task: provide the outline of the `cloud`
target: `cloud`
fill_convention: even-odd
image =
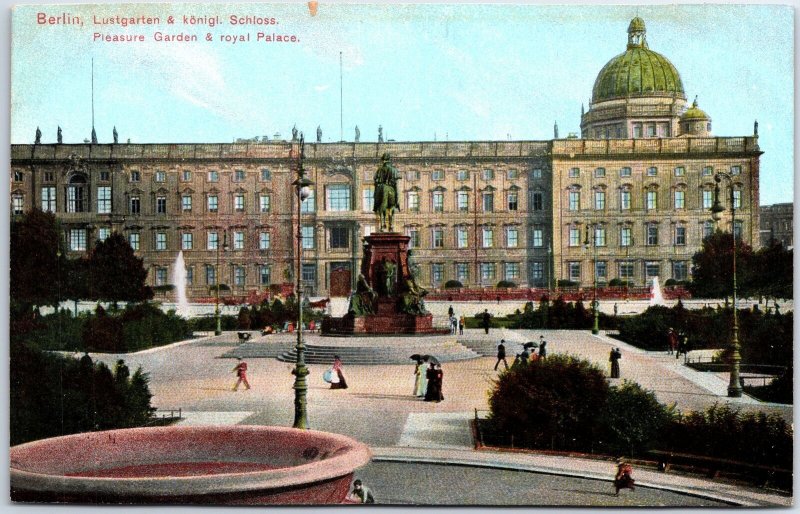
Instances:
[[[241,92],[233,91],[230,85],[225,79],[223,68],[217,53],[199,46],[177,46],[154,43],[138,46],[135,58],[131,61],[129,53],[123,52],[109,53],[109,59],[117,64],[128,67],[132,65],[136,68],[135,72],[146,75],[149,87],[162,90],[172,97],[201,108],[233,122],[247,121],[249,116],[247,105],[245,101],[229,102],[230,98],[239,97]]]
[[[330,85],[326,84],[327,85],[320,85],[314,86],[314,90],[318,92],[322,92],[328,89],[329,89]]]

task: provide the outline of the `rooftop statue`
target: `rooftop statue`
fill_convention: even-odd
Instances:
[[[37,127],[35,135],[35,140],[34,144],[41,144],[41,135],[42,135],[41,131],[37,125]]]

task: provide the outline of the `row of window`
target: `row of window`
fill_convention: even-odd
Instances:
[[[233,285],[239,287],[246,285],[247,271],[247,266],[235,264],[231,266],[230,278]],[[272,273],[271,266],[267,264],[255,265],[255,269],[258,279],[258,284],[262,286],[269,286],[272,282]],[[216,265],[212,264],[204,264],[205,276],[205,285],[209,286],[213,286],[217,285],[217,280],[218,270]],[[316,284],[316,265],[312,264],[302,264],[302,278],[304,283]],[[168,285],[169,270],[165,267],[156,267],[154,270],[154,284],[157,286]],[[195,285],[195,266],[186,266],[186,280],[187,286],[191,286]]]
[[[479,283],[490,284],[497,280],[498,262],[482,262],[478,264]],[[521,265],[517,262],[504,262],[502,266],[502,279],[517,282],[521,277]],[[544,284],[546,264],[540,261],[531,262],[529,281],[536,285]],[[632,261],[622,261],[617,263],[617,277],[624,280],[634,280],[636,263]],[[676,280],[687,280],[689,275],[689,261],[673,261],[671,264],[672,278]],[[247,266],[234,264],[231,268],[231,277],[233,286],[246,286]],[[430,263],[431,284],[435,286],[443,284],[445,280],[445,263]],[[454,279],[467,284],[470,279],[470,263],[457,261],[454,265]],[[645,261],[643,265],[644,276],[647,281],[662,274],[661,261]],[[263,286],[270,286],[272,278],[271,266],[264,264],[255,265],[258,276],[258,283]],[[594,263],[595,278],[601,282],[608,282],[608,261],[598,261]],[[578,261],[567,262],[570,281],[581,282],[582,276],[582,263]],[[217,285],[218,267],[213,264],[205,264],[205,284],[209,286]],[[316,264],[303,264],[302,277],[304,282],[312,284],[316,283]],[[154,273],[155,286],[167,285],[168,281],[168,267],[156,267]],[[192,286],[195,282],[195,266],[187,266],[187,285]]]
[[[247,171],[242,169],[235,169],[232,177],[234,182],[242,182],[246,180],[247,176]],[[216,170],[210,170],[206,172],[206,178],[207,182],[219,182],[220,178],[220,172]],[[153,180],[158,183],[166,182],[166,171],[160,170],[156,170],[153,175]],[[187,182],[193,179],[193,170],[182,170],[179,175],[182,182]],[[267,181],[271,180],[271,171],[266,168],[262,168],[259,175],[260,181]],[[129,182],[141,182],[141,172],[137,170],[130,171]]]
[[[468,212],[470,209],[470,202],[469,193],[465,191],[457,191],[455,198],[456,212]],[[495,209],[495,193],[492,191],[481,192],[481,210],[484,212],[493,212]],[[445,193],[442,191],[434,191],[431,194],[430,211],[435,212],[444,212],[444,201]],[[411,212],[420,212],[420,193],[417,191],[409,191],[407,194],[407,210]],[[508,211],[519,211],[519,193],[515,191],[510,191],[505,194],[505,206]],[[544,209],[544,196],[542,192],[535,191],[531,193],[531,209],[535,211],[539,211]],[[372,211],[372,206],[371,195],[367,203],[367,196],[366,192],[372,190],[365,190],[365,194],[364,211]]]
[[[233,286],[244,286],[246,283],[247,270],[245,265],[233,265],[231,268],[231,277]],[[258,284],[264,286],[269,286],[272,282],[271,265],[256,265],[256,271],[258,275]],[[156,267],[154,270],[154,284],[158,286],[168,285],[168,268],[164,267]],[[215,265],[205,264],[205,283],[209,286],[213,286],[217,284],[217,269]],[[186,266],[186,282],[187,286],[195,285],[195,270],[194,266]]]
[[[495,229],[491,227],[481,227],[480,234],[481,235],[480,244],[481,248],[493,248],[497,246],[495,235]],[[519,247],[519,229],[516,227],[506,227],[504,231],[505,235],[505,248],[515,248]],[[456,248],[460,249],[469,247],[468,227],[456,227],[454,243]],[[431,248],[445,248],[445,228],[436,227],[431,229]],[[409,248],[420,248],[420,231],[416,228],[408,228],[405,233],[410,237]],[[543,241],[543,229],[539,228],[533,229],[533,242],[534,246],[541,246]]]
[[[43,183],[50,183],[55,182],[56,177],[55,172],[51,171],[44,171],[43,174]],[[106,170],[101,170],[99,173],[99,182],[106,182],[110,181],[111,177],[111,172]],[[23,182],[25,178],[25,172],[21,170],[15,170],[13,173],[13,181],[18,182]]]
[[[568,244],[571,248],[587,244],[595,246],[607,246],[607,231],[604,225],[595,225],[590,238],[584,233],[583,238],[581,229],[577,227],[569,227]],[[644,237],[645,245],[650,246],[659,245],[659,227],[657,223],[646,223],[644,227]],[[687,227],[682,224],[676,224],[673,229],[672,244],[678,246],[687,245]],[[635,245],[631,227],[619,227],[619,247],[629,247]],[[714,232],[714,223],[708,220],[703,223],[702,234],[703,239],[708,237]],[[743,225],[740,220],[736,220],[734,227],[734,235],[737,239],[741,238]]]
[[[686,176],[686,168],[683,166],[673,167],[673,176],[678,177]],[[623,178],[632,176],[632,169],[629,167],[621,167],[618,172],[619,176]],[[606,168],[602,167],[598,167],[594,169],[594,177],[598,178],[602,178],[606,177]],[[649,177],[658,176],[658,167],[653,166],[646,168],[645,175]],[[568,175],[571,178],[578,178],[581,174],[581,168],[574,167],[569,170]],[[734,176],[740,175],[742,168],[738,165],[734,165],[729,167],[729,173]],[[702,169],[702,176],[712,176],[715,169],[711,166],[704,166]]]
[[[345,184],[332,184],[327,187],[327,210],[333,212],[350,211],[351,205],[350,186]],[[66,212],[89,212],[89,200],[86,187],[70,186],[66,189]],[[96,212],[100,214],[108,214],[112,212],[112,186],[97,186]],[[55,186],[42,186],[41,191],[41,207],[43,211],[57,212],[57,195]],[[470,203],[469,193],[465,191],[458,191],[455,198],[457,211],[468,212]],[[431,209],[435,212],[444,212],[444,191],[434,191],[431,195]],[[128,214],[137,215],[142,213],[142,198],[138,195],[128,196]],[[262,193],[257,195],[258,213],[269,213],[271,209],[271,194]],[[206,199],[205,212],[214,213],[219,212],[220,200],[218,194],[207,194]],[[407,198],[409,212],[420,212],[420,196],[418,191],[409,191]],[[494,212],[494,192],[489,191],[481,194],[481,204],[484,212]],[[167,214],[167,195],[156,195],[153,207],[154,214]],[[363,212],[371,212],[374,204],[374,189],[368,188],[363,190]],[[246,194],[238,193],[233,196],[233,212],[245,212],[247,208]],[[510,211],[519,211],[519,194],[513,190],[506,194],[506,208]],[[194,210],[194,195],[184,193],[181,197],[180,210],[188,214]],[[531,196],[531,206],[534,211],[544,210],[543,192],[533,192]],[[14,195],[12,199],[12,209],[14,214],[22,214],[24,210],[24,196]],[[304,213],[315,212],[315,197],[312,189],[311,195],[302,202],[301,209]]]
[[[487,181],[495,179],[495,169],[486,168],[481,171],[480,176],[482,180]],[[445,171],[439,169],[430,171],[431,180],[436,181],[440,181],[445,179]],[[411,181],[417,181],[421,179],[421,172],[418,170],[411,170],[406,172],[406,180]],[[461,181],[467,181],[470,177],[470,170],[456,170],[456,180]],[[518,169],[510,169],[505,172],[506,179],[511,180],[519,179],[521,175]],[[542,178],[543,173],[541,168],[533,168],[530,173],[530,177],[536,179]],[[371,172],[367,172],[370,174],[369,179],[371,178]]]
[[[618,191],[619,206],[619,210],[630,210],[632,207],[632,192],[628,189],[622,189]],[[644,205],[646,210],[654,210],[658,208],[658,191],[653,189],[645,191],[644,200]],[[605,210],[607,205],[607,192],[603,190],[597,190],[593,192],[593,206],[595,210]],[[677,189],[672,191],[673,209],[686,209],[686,191]],[[568,210],[576,211],[581,209],[581,191],[572,190],[568,192]],[[714,191],[705,189],[700,191],[700,200],[703,209],[709,209],[713,206],[714,196]],[[733,189],[733,200],[734,208],[739,209],[741,208],[742,191],[738,189]]]
[[[635,261],[621,261],[617,263],[617,277],[623,280],[634,280],[636,263]],[[672,278],[676,280],[687,280],[689,275],[689,265],[688,261],[674,261],[671,263],[672,271]],[[648,280],[653,278],[662,276],[661,261],[646,261],[643,263],[644,279]],[[608,261],[597,261],[594,263],[595,277],[599,282],[606,282],[608,279]],[[582,263],[578,261],[571,261],[567,263],[569,280],[580,283]]]
[[[242,182],[246,180],[247,174],[246,170],[236,169],[232,177],[234,182]],[[220,181],[220,172],[215,170],[206,171],[207,182],[215,183]],[[480,177],[486,181],[495,179],[495,169],[483,169]],[[157,170],[153,176],[153,180],[158,183],[166,182],[166,171]],[[445,170],[432,170],[431,179],[435,181],[445,180]],[[422,173],[418,170],[406,172],[406,179],[410,181],[420,180]],[[182,170],[180,174],[180,180],[184,182],[192,181],[193,170]],[[455,177],[459,181],[465,181],[469,179],[471,173],[467,170],[458,170]],[[131,170],[129,176],[129,182],[141,182],[141,172],[137,170]],[[265,168],[260,170],[260,181],[271,181],[271,171]],[[506,170],[506,177],[510,180],[514,180],[520,177],[519,171],[515,169]],[[620,177],[632,177],[632,169],[628,167],[621,167],[618,172]],[[25,171],[15,170],[13,174],[13,181],[18,182],[24,181]],[[673,175],[677,177],[685,176],[686,170],[684,166],[673,167]],[[597,166],[594,170],[594,176],[598,178],[606,177],[606,168]],[[576,178],[580,176],[581,169],[573,166],[568,173],[569,178]],[[110,181],[110,171],[99,171],[99,181]],[[735,165],[729,167],[729,173],[735,176],[741,174],[741,166]],[[658,167],[648,167],[645,172],[646,176],[658,176]],[[703,166],[702,176],[713,176],[713,166]],[[531,171],[531,178],[537,179],[543,176],[542,169],[536,168]],[[55,182],[54,172],[44,172],[44,182]],[[367,173],[371,179],[371,172]]]
[[[349,211],[351,207],[351,187],[346,184],[332,184],[326,187],[328,211],[337,212]],[[87,212],[89,208],[88,192],[83,181],[66,187],[66,212]],[[107,214],[112,213],[112,186],[97,186],[96,213]],[[56,186],[42,186],[41,191],[41,207],[43,211],[56,212],[57,206]],[[470,203],[469,191],[456,191],[455,202],[457,212],[468,212]],[[432,212],[444,212],[445,191],[432,191],[430,205]],[[628,210],[632,209],[632,190],[622,189],[618,191],[619,210]],[[495,191],[483,191],[481,195],[482,212],[494,212]],[[593,193],[593,206],[595,210],[605,210],[607,206],[607,191],[596,189]],[[658,191],[652,188],[644,193],[644,205],[646,210],[658,209]],[[519,211],[519,192],[511,190],[505,194],[505,208],[509,211]],[[411,212],[420,212],[420,191],[408,191],[407,196],[407,209]],[[581,190],[569,190],[568,195],[568,211],[581,210]],[[677,189],[672,191],[673,209],[686,209],[686,191]],[[271,209],[271,194],[262,193],[257,195],[258,213],[268,213]],[[137,194],[128,197],[128,213],[134,215],[142,213],[142,200]],[[542,192],[535,191],[530,194],[531,210],[540,211],[544,209],[544,196]],[[363,190],[363,211],[372,212],[374,200],[374,189],[368,188]],[[714,199],[714,191],[706,189],[700,191],[700,201],[703,209],[711,209]],[[213,213],[219,212],[219,194],[207,194],[206,199],[206,212]],[[233,196],[233,212],[246,212],[246,194],[238,193]],[[159,195],[155,197],[154,214],[167,214],[167,195]],[[24,196],[12,195],[12,212],[19,215],[24,211]],[[185,194],[181,196],[181,212],[193,212],[193,195]],[[315,212],[315,197],[312,189],[310,196],[304,200],[301,206],[302,212]],[[742,191],[736,188],[733,192],[733,207],[740,210],[742,203]]]

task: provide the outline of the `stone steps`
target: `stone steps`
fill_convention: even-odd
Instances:
[[[338,355],[345,364],[360,365],[412,364],[411,355],[416,353],[433,355],[442,362],[448,362],[474,359],[481,356],[477,353],[460,344],[451,341],[432,345],[418,342],[414,344],[403,344],[396,346],[354,346],[306,344],[305,361],[310,364],[332,364],[335,355]],[[293,347],[278,356],[278,360],[285,362],[296,362],[296,351]]]

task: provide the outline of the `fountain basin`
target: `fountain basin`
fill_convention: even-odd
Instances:
[[[269,504],[335,504],[344,502],[355,470],[369,462],[372,453],[367,446],[350,438],[336,434],[279,427],[249,426],[213,426],[191,427],[172,426],[115,430],[77,434],[41,440],[10,448],[11,500],[25,502],[258,505]]]

